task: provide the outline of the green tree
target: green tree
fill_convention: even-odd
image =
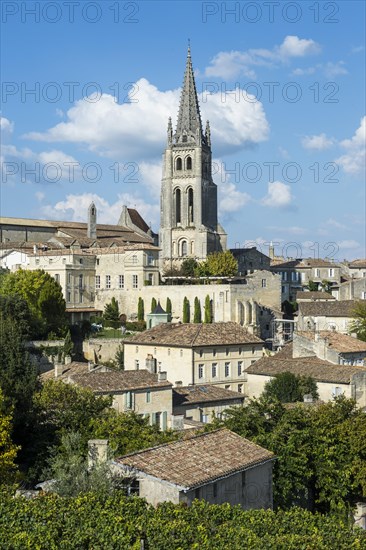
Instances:
[[[54,278],[44,271],[40,270],[29,271],[20,269],[14,273],[10,273],[0,279],[0,294],[7,296],[12,295],[17,295],[24,299],[27,303],[32,317],[31,334],[33,336],[41,337],[47,335],[50,331],[60,335],[64,331],[66,324],[66,305],[60,284],[56,282]]]
[[[104,309],[104,313],[103,316],[104,320],[111,324],[116,329],[119,324],[119,320],[120,314],[118,302],[115,297],[112,297],[111,302],[106,304]]]
[[[110,494],[118,485],[118,480],[116,476],[112,476],[110,467],[107,462],[102,463],[89,467],[83,438],[79,432],[70,432],[62,435],[59,447],[53,452],[48,462],[48,465],[43,474],[44,479],[54,479],[55,482],[51,489],[63,497],[74,497],[92,491],[102,494]]]
[[[11,319],[14,324],[15,322],[24,338],[28,338],[30,335],[30,331],[33,320],[26,300],[18,295],[10,295],[6,296],[0,295],[0,314],[5,318]]]
[[[182,263],[181,268],[181,274],[186,277],[194,277],[195,275],[195,271],[198,265],[197,261],[193,258],[185,258]]]
[[[68,330],[64,341],[63,352],[64,358],[68,356],[72,357],[74,348],[74,344],[72,340],[70,330]]]
[[[151,313],[155,311],[153,310],[155,310],[157,306],[157,302],[155,298],[153,297],[151,301]]]
[[[332,283],[330,281],[323,279],[320,286],[322,291],[329,293],[331,293],[332,285]]]
[[[201,308],[200,301],[197,296],[196,298],[195,296],[194,305],[194,318],[193,322],[196,323],[201,323],[202,320],[201,315]]]
[[[143,321],[144,319],[144,302],[142,298],[143,297],[139,297],[138,304],[138,313],[137,315],[138,321]]]
[[[228,250],[223,252],[216,252],[208,255],[206,260],[198,265],[196,269],[196,275],[202,277],[206,276],[225,277],[231,277],[236,275],[238,271],[238,263],[232,253]]]
[[[121,343],[117,349],[115,356],[115,361],[118,370],[124,370],[124,348],[122,344]]]
[[[5,407],[3,394],[0,387],[0,485],[8,485],[15,480],[17,469],[15,462],[16,457],[19,450],[19,447],[14,444],[11,437],[12,429],[12,409],[7,407],[7,412],[4,411]]]
[[[189,301],[187,297],[184,297],[183,304],[183,323],[189,323],[190,321],[190,305]]]
[[[208,294],[205,299],[204,312],[204,323],[212,323],[212,313],[210,296]]]
[[[166,313],[171,314],[172,312],[172,303],[169,297],[167,297],[166,302]]]
[[[291,403],[301,401],[303,401],[304,395],[311,394],[314,399],[318,398],[317,384],[311,377],[297,376],[290,372],[284,372],[276,375],[273,379],[266,383],[264,388],[263,397],[269,399],[276,399],[285,403]]]
[[[307,285],[308,290],[314,292],[314,291],[318,291],[318,283],[315,282],[311,280],[310,279]]]
[[[3,393],[3,406],[5,410],[13,408],[14,412],[14,432],[16,444],[21,443],[26,435],[28,426],[31,421],[31,415],[33,394],[37,387],[38,381],[38,371],[37,367],[30,359],[29,355],[25,349],[25,344],[24,335],[18,323],[11,317],[4,316],[3,312],[0,312],[0,325],[1,329],[0,348],[0,387]]]
[[[352,312],[353,321],[350,323],[349,330],[350,333],[355,333],[359,339],[366,342],[366,302],[360,302],[357,302]]]
[[[156,425],[150,426],[147,418],[133,412],[124,413],[120,413],[113,409],[108,409],[98,418],[92,419],[91,424],[91,429],[92,437],[98,439],[108,439],[112,451],[114,455],[119,456],[141,449],[157,445],[177,438],[178,434],[169,430],[162,432]]]

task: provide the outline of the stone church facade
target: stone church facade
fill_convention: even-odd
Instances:
[[[212,161],[210,127],[208,120],[204,133],[203,130],[191,58],[190,49],[188,49],[186,66],[176,129],[174,134],[171,119],[168,121],[167,144],[163,157],[163,169],[161,191],[161,222],[160,231],[161,265],[162,269],[177,266],[187,257],[193,257],[202,261],[210,253],[226,249],[226,233],[218,222],[217,213],[217,185],[213,182],[211,167]]]

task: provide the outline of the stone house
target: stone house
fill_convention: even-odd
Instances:
[[[353,310],[357,302],[353,300],[347,300],[341,301],[335,300],[335,301],[299,303],[297,322],[297,329],[300,331],[316,331],[331,330],[346,334],[349,332],[349,325],[353,318]]]
[[[352,278],[366,278],[366,259],[356,259],[346,264],[349,276]]]
[[[230,390],[242,391],[246,380],[246,369],[263,355],[263,341],[236,323],[228,322],[224,323],[200,324],[187,324],[173,323],[161,324],[124,340],[125,358],[125,370],[137,370],[141,368],[147,368],[153,372],[161,370],[167,371],[167,376],[175,386],[180,385],[187,386],[192,384],[203,385],[211,384],[220,386]]]
[[[244,397],[243,393],[227,390],[219,386],[207,385],[197,385],[193,386],[183,386],[173,388],[173,411],[174,415],[183,415],[185,419],[206,423],[212,420],[213,415],[220,418],[225,410],[234,406],[242,406],[244,402]]]
[[[129,454],[114,460],[112,466],[117,472],[121,471],[135,477],[137,481],[137,494],[151,504],[156,505],[162,502],[168,501],[190,505],[194,499],[203,499],[212,504],[228,503],[232,505],[240,505],[245,509],[272,508],[272,465],[275,458],[273,453],[226,429],[221,429]]]
[[[158,425],[161,430],[164,430],[171,426],[172,404],[172,385],[166,378],[166,373],[162,372],[154,374],[146,370],[132,371],[114,371],[102,372],[98,369],[93,371],[74,374],[71,373],[65,381],[82,387],[91,389],[95,395],[112,396],[112,407],[119,412],[133,412],[148,418],[150,423]]]
[[[307,302],[322,301],[335,300],[335,297],[327,292],[321,291],[298,291],[296,294],[296,300],[298,303],[301,302]]]
[[[244,276],[257,270],[265,270],[269,271],[271,262],[270,257],[266,255],[253,246],[254,247],[243,248],[239,248],[229,249],[234,256],[238,263],[238,270],[239,274]]]
[[[344,282],[339,285],[339,300],[366,300],[366,277],[354,277]]]
[[[344,395],[348,398],[352,398],[356,400],[358,407],[362,408],[366,408],[366,367],[360,366],[339,365],[314,356],[300,357],[293,357],[292,343],[286,346],[274,356],[263,358],[248,368],[247,373],[248,380],[247,385],[248,397],[251,398],[260,396],[265,388],[265,384],[281,373],[290,372],[297,376],[308,376],[313,378],[316,382],[320,401],[326,402],[332,400],[335,396]]]
[[[313,355],[317,357],[331,362],[335,364],[359,366],[366,366],[366,343],[352,336],[332,331],[321,331],[317,332],[305,331],[299,331],[293,334],[293,357],[308,357]]]
[[[342,281],[342,279],[345,269],[343,265],[332,261],[319,258],[315,259],[313,258],[297,259],[275,259],[271,261],[271,271],[280,275],[282,283],[281,286],[281,298],[282,302],[286,300],[290,301],[294,301],[298,291],[302,291],[304,287],[308,285],[309,281],[313,281],[320,286],[323,280],[329,281],[336,290]]]

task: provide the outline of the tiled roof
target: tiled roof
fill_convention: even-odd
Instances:
[[[257,361],[245,371],[249,374],[262,375],[274,377],[278,374],[286,372],[290,372],[298,376],[309,376],[318,382],[330,382],[347,384],[351,383],[351,377],[355,374],[362,372],[366,373],[366,367],[358,367],[343,365],[338,365],[313,357],[286,359],[279,360],[276,356],[263,358]]]
[[[143,231],[144,231],[146,234],[149,229],[149,227],[145,221],[136,209],[128,208],[128,212],[130,216],[132,223],[138,227]]]
[[[348,266],[351,268],[366,268],[366,259],[357,259],[350,262],[349,262]]]
[[[173,388],[173,406],[180,406],[188,404],[217,401],[240,400],[244,401],[244,394],[236,392],[217,386],[211,385],[195,385],[193,386],[185,386]]]
[[[220,323],[204,324],[184,323],[164,323],[124,340],[125,344],[133,343],[158,345],[175,347],[191,347],[229,345],[254,343],[257,344],[264,342],[261,339],[253,335],[235,322],[222,322]]]
[[[317,268],[326,267],[340,267],[337,263],[327,260],[320,258],[306,258],[302,259],[289,259],[288,260],[282,259],[275,259],[271,261],[271,267],[282,268],[306,268],[319,267]]]
[[[366,353],[366,343],[356,338],[349,335],[339,333],[335,331],[319,331],[319,335],[322,339],[326,339],[326,344],[331,348],[341,353],[364,352]],[[315,333],[312,331],[298,331],[298,336],[303,336],[308,339],[313,340],[315,339]]]
[[[171,387],[172,385],[169,381],[165,380],[159,381],[157,374],[153,374],[146,370],[126,371],[111,371],[107,372],[90,372],[71,375],[71,380],[78,385],[89,388],[98,393],[111,393],[150,388],[151,387]]]
[[[352,300],[347,300],[339,301],[331,301],[303,302],[299,302],[299,313],[303,316],[315,316],[338,317],[352,317],[352,311],[355,307],[358,301]]]
[[[179,486],[186,491],[213,481],[220,478],[242,471],[247,468],[275,458],[273,453],[226,429],[221,429],[192,437],[188,439],[180,440],[127,455],[117,459],[116,462],[157,478]]]
[[[335,300],[334,296],[326,292],[318,291],[298,291],[296,294],[296,300]]]
[[[78,362],[74,361],[66,365],[64,365],[64,369],[61,375],[57,377],[57,380],[66,379],[71,375],[85,373],[87,373],[89,368],[88,363],[82,362]],[[55,379],[55,371],[53,367],[52,369],[41,374],[40,377],[43,382],[50,379]]]

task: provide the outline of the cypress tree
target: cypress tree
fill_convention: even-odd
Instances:
[[[205,299],[204,314],[204,323],[212,323],[212,319],[211,302],[210,297],[208,294]]]
[[[167,297],[166,304],[166,313],[171,314],[172,312],[172,305],[171,301],[169,297]]]
[[[185,298],[184,296],[183,305],[183,323],[189,323],[190,321],[190,306],[189,301],[186,296]]]
[[[196,298],[195,296],[194,305],[194,323],[201,323],[201,308],[200,301],[197,296]]]
[[[139,296],[138,305],[138,321],[143,321],[144,319],[144,302],[142,298],[140,297]]]
[[[157,306],[157,302],[155,298],[153,297],[151,301],[151,314],[154,311]]]

